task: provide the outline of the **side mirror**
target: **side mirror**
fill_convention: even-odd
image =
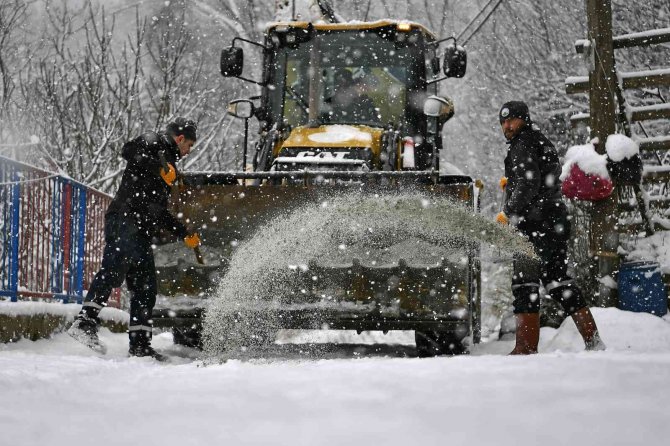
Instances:
[[[462,78],[466,74],[467,60],[467,55],[465,50],[462,46],[456,45],[454,42],[454,45],[449,46],[445,49],[443,71],[446,77]]]
[[[225,77],[237,77],[241,76],[243,69],[243,49],[238,47],[230,47],[222,50],[220,62],[220,72]]]
[[[436,117],[440,122],[444,123],[454,115],[454,107],[452,99],[434,95],[429,97],[425,100],[423,110],[425,115],[429,117]]]
[[[254,116],[255,110],[254,104],[251,100],[245,99],[238,99],[231,101],[228,105],[227,109],[227,113],[238,118],[248,119]]]

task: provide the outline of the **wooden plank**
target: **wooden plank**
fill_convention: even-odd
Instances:
[[[649,70],[637,72],[624,72],[620,73],[623,83],[624,89],[639,88],[665,86],[670,85],[670,69],[657,69],[655,70]]]
[[[589,113],[577,113],[577,114],[570,116],[570,120],[572,127],[576,127],[580,125],[589,125],[590,115]]]
[[[657,150],[661,151],[666,150],[670,150],[670,136],[662,136],[664,137],[645,138],[637,140],[641,151],[653,151]]]
[[[670,69],[657,69],[638,72],[625,72],[619,73],[624,89],[643,88],[663,86],[670,86]],[[575,76],[566,78],[565,82],[566,94],[572,94],[585,93],[589,92],[589,83],[588,76]]]
[[[652,184],[670,182],[670,171],[667,171],[645,171],[643,174],[642,182],[648,184]]]
[[[646,231],[645,224],[641,223],[636,223],[620,225],[617,226],[618,230],[625,233],[629,234],[633,234],[642,233]],[[666,231],[669,229],[657,222],[655,222],[653,227],[654,231]]]
[[[616,49],[627,48],[637,46],[645,46],[655,44],[670,42],[670,28],[665,28],[649,31],[629,34],[613,37],[613,48]],[[583,54],[585,49],[588,45],[588,40],[580,39],[575,42],[575,49],[578,54]]]
[[[565,89],[567,94],[589,93],[589,81],[588,76],[572,76],[565,79]]]
[[[649,106],[631,107],[629,108],[630,112],[631,122],[638,122],[647,120],[662,119],[670,119],[670,103],[658,104]],[[570,117],[572,127],[576,127],[583,124],[588,124],[590,117],[590,113],[579,113]]]
[[[630,107],[631,111],[631,122],[637,122],[646,120],[663,119],[670,119],[670,102],[665,104],[661,104],[646,106],[634,107]]]
[[[670,28],[665,28],[661,29],[629,34],[613,37],[613,45],[614,49],[628,48],[638,46],[645,46],[662,43],[670,42]]]
[[[660,209],[664,210],[670,208],[670,198],[662,197],[664,198],[653,199],[649,201],[649,209],[656,210]],[[635,212],[639,210],[637,204],[632,204],[629,202],[623,202],[618,204],[618,208],[623,212]]]

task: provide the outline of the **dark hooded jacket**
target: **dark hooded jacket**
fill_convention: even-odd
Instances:
[[[505,214],[509,216],[515,216],[528,221],[541,221],[553,218],[559,213],[565,213],[565,207],[562,201],[560,178],[561,167],[557,153],[552,143],[539,131],[532,124],[528,124],[509,142],[510,146],[505,161],[505,175],[508,179],[504,209]]]
[[[179,150],[173,138],[163,133],[148,132],[124,144],[122,151],[122,156],[127,162],[120,186],[107,211],[107,215],[115,214],[127,218],[143,237],[157,237],[162,230],[166,230],[181,238],[188,236],[187,228],[168,211],[168,200],[170,196],[170,188],[160,176],[161,162],[159,153],[163,153],[166,161],[174,166],[179,157]]]

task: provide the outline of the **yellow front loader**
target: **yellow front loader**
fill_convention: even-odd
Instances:
[[[247,156],[246,132],[242,171],[185,173],[179,195],[188,199],[174,200],[175,209],[192,225],[200,227],[207,261],[204,267],[185,260],[163,262],[157,261],[162,294],[192,296],[171,301],[155,312],[154,325],[173,328],[176,343],[200,346],[204,337],[217,337],[206,326],[210,317],[224,320],[232,333],[242,318],[225,314],[212,300],[226,294],[229,301],[249,299],[219,286],[239,263],[240,246],[267,233],[275,221],[311,208],[305,219],[319,212],[315,203],[326,204],[343,196],[354,197],[353,205],[373,228],[376,220],[369,213],[397,223],[398,231],[385,224],[386,236],[397,238],[380,248],[386,255],[410,236],[403,229],[403,220],[421,224],[422,208],[447,201],[476,214],[478,207],[473,180],[452,166],[440,166],[439,154],[443,144],[442,125],[455,114],[452,100],[437,95],[437,83],[448,77],[463,77],[466,65],[465,51],[451,39],[438,39],[422,25],[408,22],[382,21],[339,24],[298,22],[273,23],[267,27],[262,44],[235,37],[231,47],[222,50],[221,74],[259,84],[261,92],[256,98],[232,100],[227,112],[245,120],[257,118],[261,128],[251,151]],[[463,340],[468,337],[479,343],[480,305],[478,245],[470,243],[452,245],[429,263],[413,264],[410,256],[400,251],[382,265],[365,257],[370,251],[360,251],[348,258],[331,259],[316,252],[296,269],[287,250],[274,252],[275,260],[294,270],[281,296],[252,296],[275,304],[258,306],[258,320],[265,318],[262,312],[273,312],[271,333],[282,328],[320,328],[366,330],[415,330],[419,356],[465,352]],[[257,50],[263,63],[259,80],[245,75],[243,44]],[[248,310],[244,328],[254,339],[254,311]],[[209,347],[227,349],[226,340],[219,337]],[[417,204],[416,212],[394,207]],[[378,203],[391,203],[388,210],[377,207]],[[411,197],[394,201],[393,196]]]

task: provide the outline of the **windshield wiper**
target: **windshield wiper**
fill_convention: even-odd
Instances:
[[[287,84],[286,89],[292,97],[301,107],[305,113],[306,114],[308,114],[308,106],[304,99],[300,97],[297,93],[292,87]]]

